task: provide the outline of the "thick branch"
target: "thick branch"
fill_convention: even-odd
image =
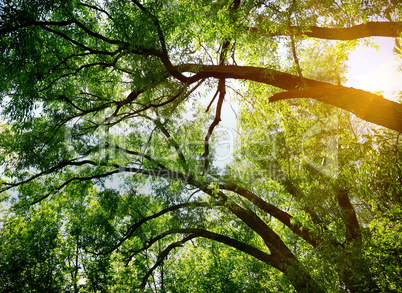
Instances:
[[[197,182],[190,177],[187,182],[192,185],[198,187],[202,191],[216,198],[218,197],[226,203],[225,205],[231,213],[240,219],[261,237],[266,245],[270,250],[271,254],[277,256],[281,256],[290,258],[295,259],[293,254],[284,243],[278,235],[278,234],[273,231],[257,214],[250,210],[242,207],[233,201],[229,201],[227,196],[221,190],[217,193],[211,188],[205,184]]]
[[[291,26],[289,30],[278,31],[273,33],[270,33],[258,28],[251,28],[252,31],[263,34],[267,34],[270,36],[288,36],[292,35],[302,36],[304,35],[308,37],[330,40],[354,40],[369,37],[390,37],[394,38],[399,37],[399,34],[402,30],[402,23],[396,22],[369,22],[367,23],[345,28],[330,28],[313,26],[304,31],[299,27],[295,26]]]
[[[241,79],[259,82],[274,86],[288,91],[277,94],[270,98],[270,102],[294,98],[311,98],[343,109],[349,111],[362,119],[402,133],[402,104],[385,99],[380,96],[361,90],[340,86],[305,78],[308,88],[304,90],[298,90],[304,86],[298,76],[269,69],[247,66],[233,66],[199,65],[185,64],[180,67],[181,70],[196,73],[190,80],[195,81],[201,78],[209,78],[207,77]]]
[[[363,120],[380,125],[399,132],[402,132],[402,104],[385,99],[381,96],[365,91],[357,89],[340,86],[336,86],[327,84],[328,85],[300,90],[293,90],[276,94],[270,98],[270,102],[274,102],[280,100],[284,100],[294,98],[311,98],[343,109],[351,112]]]
[[[339,189],[337,196],[337,200],[340,207],[342,211],[342,217],[346,227],[346,240],[349,242],[355,240],[360,241],[361,237],[360,226],[357,218],[356,213],[350,200],[346,189]]]
[[[197,73],[188,80],[191,82],[195,82],[202,78],[227,78],[248,80],[267,84],[286,90],[302,88],[303,84],[301,84],[300,77],[290,74],[271,69],[249,66],[221,65],[210,65],[188,64],[184,64],[177,67],[183,72]],[[311,87],[318,86],[329,85],[327,83],[305,78],[307,85]]]
[[[158,257],[158,259],[154,266],[150,269],[144,277],[141,285],[140,286],[142,289],[145,285],[147,280],[154,270],[160,265],[170,252],[174,248],[182,246],[183,244],[194,238],[201,237],[213,240],[227,245],[237,249],[246,253],[280,270],[281,268],[279,260],[274,258],[270,255],[254,247],[229,237],[219,234],[202,229],[194,228],[189,228],[185,229],[176,229],[172,232],[177,233],[192,233],[186,237],[179,241],[175,242],[171,244],[164,250],[161,253]]]
[[[268,264],[278,268],[277,264],[274,260],[272,256],[252,246],[229,237],[202,229],[195,229],[190,228],[186,229],[182,229],[181,233],[191,233],[198,236],[216,241],[227,245],[237,249],[246,253]]]
[[[280,259],[272,257],[272,256],[254,247],[247,244],[226,236],[209,231],[204,229],[194,228],[187,228],[183,229],[176,229],[163,233],[163,235],[176,234],[191,234],[178,241],[171,244],[165,249],[161,253],[158,257],[157,261],[147,273],[144,277],[142,283],[139,287],[144,287],[148,278],[156,268],[160,265],[170,252],[173,249],[181,246],[188,241],[195,238],[201,237],[213,240],[227,245],[237,249],[246,253],[278,269],[279,270],[283,270]]]
[[[260,236],[269,249],[271,253],[271,255],[283,257],[296,260],[295,256],[293,254],[277,234],[260,218],[252,211],[244,208],[237,204],[233,202],[228,202],[227,206],[230,212],[235,215]]]
[[[226,183],[228,184],[221,184],[220,189],[232,191],[251,201],[257,206],[265,212],[269,214],[277,219],[289,228],[291,229],[291,231],[300,236],[310,244],[315,247],[317,244],[316,240],[310,235],[310,231],[306,228],[302,229],[302,226],[299,224],[292,224],[292,216],[273,205],[265,201],[261,198],[250,191],[242,187],[238,186],[234,184]]]

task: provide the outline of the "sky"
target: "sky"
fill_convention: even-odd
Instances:
[[[344,85],[373,92],[382,91],[385,98],[397,101],[396,94],[392,94],[402,89],[402,72],[397,70],[402,64],[402,60],[396,60],[393,50],[395,43],[394,38],[376,38],[376,43],[380,46],[379,50],[372,48],[365,48],[361,45],[353,52],[349,56],[349,70],[346,75],[348,82]]]

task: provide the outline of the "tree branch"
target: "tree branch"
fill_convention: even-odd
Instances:
[[[108,55],[112,56],[118,53],[122,49],[118,49],[118,50],[113,52],[96,50],[89,47],[73,39],[62,32],[52,29],[45,25],[40,25],[42,28],[52,33],[57,35],[78,47],[79,47],[86,51],[90,52],[94,54]]]
[[[82,23],[76,19],[73,19],[73,22],[80,28],[88,34],[88,35],[106,42],[110,44],[119,45],[123,47],[128,48],[130,45],[130,43],[117,40],[110,39],[98,33],[94,32],[87,27]]]
[[[40,177],[54,172],[63,168],[67,166],[80,166],[88,164],[96,166],[96,165],[97,164],[92,161],[88,160],[84,160],[76,162],[75,163],[73,160],[69,160],[71,161],[62,162],[51,168],[43,172],[34,175],[27,179],[20,182],[14,183],[6,183],[7,187],[3,189],[0,190],[0,193],[8,190],[14,187],[22,185],[30,182]]]
[[[104,178],[120,172],[119,170],[115,170],[106,173],[100,174],[84,177],[73,177],[66,181],[64,183],[57,187],[53,189],[49,192],[43,196],[29,203],[28,205],[34,205],[44,200],[49,197],[49,196],[58,192],[73,181],[86,181],[95,179]],[[17,208],[19,208],[18,205]]]
[[[220,189],[231,191],[236,193],[252,202],[262,210],[277,219],[289,228],[293,232],[301,237],[309,243],[314,247],[318,246],[317,245],[317,240],[311,236],[309,229],[303,227],[299,224],[292,224],[292,216],[273,205],[265,201],[260,197],[248,190],[233,183],[225,183],[220,185]]]
[[[172,234],[191,234],[179,241],[175,242],[171,244],[164,250],[159,254],[158,259],[154,266],[150,269],[144,277],[142,282],[139,288],[144,288],[149,277],[156,268],[160,265],[170,252],[173,248],[179,247],[190,240],[199,237],[201,237],[219,242],[227,245],[237,249],[246,253],[280,270],[284,270],[281,266],[280,260],[254,247],[247,244],[226,236],[209,231],[204,229],[194,228],[188,228],[184,229],[175,229],[167,233]]]
[[[270,69],[247,66],[236,66],[228,65],[224,66],[183,64],[179,68],[183,71],[197,73],[189,79],[195,81],[201,78],[206,78],[210,77],[219,78],[228,78],[248,80],[267,84],[289,91],[276,94],[270,98],[270,102],[295,98],[311,98],[346,110],[354,114],[363,120],[380,125],[402,133],[402,104],[385,99],[382,97],[366,91],[340,86],[305,78],[306,83],[309,87],[308,89],[298,90],[304,87],[298,76]]]
[[[170,251],[177,247],[180,247],[185,243],[192,239],[197,237],[197,235],[192,234],[188,236],[179,241],[175,242],[171,244],[159,254],[157,262],[154,265],[146,274],[143,278],[143,279],[142,283],[137,287],[139,288],[145,288],[146,284],[147,281],[149,277],[153,272],[163,261],[168,255]]]
[[[219,79],[217,92],[213,98],[210,104],[207,109],[207,113],[210,106],[213,102],[218,92],[219,92],[219,96],[217,104],[216,112],[215,117],[209,128],[204,140],[204,153],[200,156],[204,161],[203,175],[204,173],[205,175],[209,167],[209,159],[208,157],[210,152],[209,143],[210,138],[216,126],[220,123],[221,119],[221,115],[223,102],[226,94],[226,82],[225,78]],[[227,52],[229,47],[231,43],[231,39],[224,39],[222,45],[218,63],[220,66],[225,64],[227,57]],[[240,0],[234,0],[231,4],[229,9],[230,9],[232,21],[235,21],[233,13],[239,10],[240,4]]]
[[[209,167],[209,158],[208,158],[210,150],[209,145],[209,141],[212,134],[216,126],[220,123],[221,119],[222,106],[223,104],[224,98],[226,94],[225,84],[225,80],[224,78],[219,80],[218,86],[219,96],[216,111],[215,117],[209,128],[204,140],[204,152],[201,156],[201,157],[204,161],[204,166],[203,173],[204,175],[207,171]]]
[[[187,82],[188,78],[185,76],[179,71],[176,68],[171,62],[169,57],[165,39],[158,19],[142,5],[139,1],[135,0],[131,0],[133,3],[151,19],[157,31],[162,50],[162,55],[159,56],[161,60],[170,74],[179,80],[183,82]]]
[[[291,90],[286,92],[282,92],[274,95],[270,98],[270,102],[295,98],[312,98],[324,103],[333,105],[348,111],[354,114],[358,117],[366,121],[380,125],[399,132],[402,132],[402,104],[389,100],[385,99],[381,96],[365,91],[357,89],[327,84],[328,85],[300,90]]]
[[[267,84],[286,90],[297,89],[302,87],[303,85],[300,80],[299,76],[294,75],[282,72],[276,70],[258,67],[248,66],[222,65],[211,65],[189,64],[183,64],[176,67],[181,71],[194,73],[196,74],[189,78],[189,82],[192,83],[204,78],[226,78],[248,80]],[[306,81],[309,87],[328,85],[327,83],[305,78]]]
[[[64,21],[58,21],[60,22],[54,21],[39,21],[32,20],[13,26],[2,25],[2,27],[0,30],[0,35],[4,35],[11,32],[16,31],[19,29],[37,25],[40,26],[52,25],[53,26],[66,26],[72,24],[73,22],[72,20]]]
[[[187,165],[187,161],[182,150],[182,149],[175,139],[172,137],[170,133],[166,128],[160,121],[159,119],[154,119],[150,117],[147,116],[146,118],[152,121],[156,126],[156,127],[160,129],[167,139],[171,142],[177,153],[181,162],[181,164],[187,171],[188,166]]]
[[[299,36],[305,36],[315,38],[330,40],[354,40],[369,37],[386,37],[397,38],[402,30],[402,22],[367,22],[369,23],[343,28],[330,28],[313,26],[306,29],[302,29],[297,26],[291,26],[289,31],[288,29],[271,33],[267,31],[257,28],[250,28],[251,31],[264,35],[267,35],[272,37],[277,36],[288,36],[292,35]]]
[[[112,21],[116,21],[114,19],[107,11],[96,6],[87,4],[82,2],[78,2],[77,5],[87,7],[98,11],[103,13],[109,17]]]
[[[185,203],[177,204],[164,209],[150,216],[143,218],[134,224],[127,228],[127,231],[123,235],[119,242],[111,248],[106,251],[99,253],[94,253],[97,255],[106,255],[111,253],[121,246],[124,242],[132,236],[135,232],[138,229],[144,224],[151,220],[159,217],[170,212],[178,210],[185,208],[206,207],[210,207],[211,205],[210,203],[202,202],[187,202]],[[150,240],[149,240],[147,245],[139,250],[134,251],[134,254],[144,250],[148,248],[155,242],[162,238],[158,236]],[[164,238],[167,234],[163,233],[162,235]]]
[[[350,243],[352,241],[361,241],[361,235],[360,226],[355,211],[348,195],[348,192],[346,188],[338,188],[336,198],[339,205],[342,211],[342,218],[345,224],[346,232],[345,230],[346,241]]]

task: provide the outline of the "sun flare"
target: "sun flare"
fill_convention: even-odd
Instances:
[[[348,86],[382,94],[385,98],[397,101],[397,93],[402,90],[402,72],[397,69],[401,66],[393,53],[394,42],[391,40],[385,40],[380,37],[378,42],[380,47],[378,51],[372,48],[365,48],[359,47],[350,55],[349,62],[349,71],[346,76],[349,81],[345,84]]]

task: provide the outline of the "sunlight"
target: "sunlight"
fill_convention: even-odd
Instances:
[[[377,43],[380,47],[379,51],[373,48],[364,48],[360,45],[349,57],[349,70],[346,76],[348,80],[346,86],[357,88],[373,92],[381,92],[384,98],[397,101],[397,94],[402,88],[402,72],[398,70],[399,65],[393,52],[394,44],[394,39],[377,38]]]

